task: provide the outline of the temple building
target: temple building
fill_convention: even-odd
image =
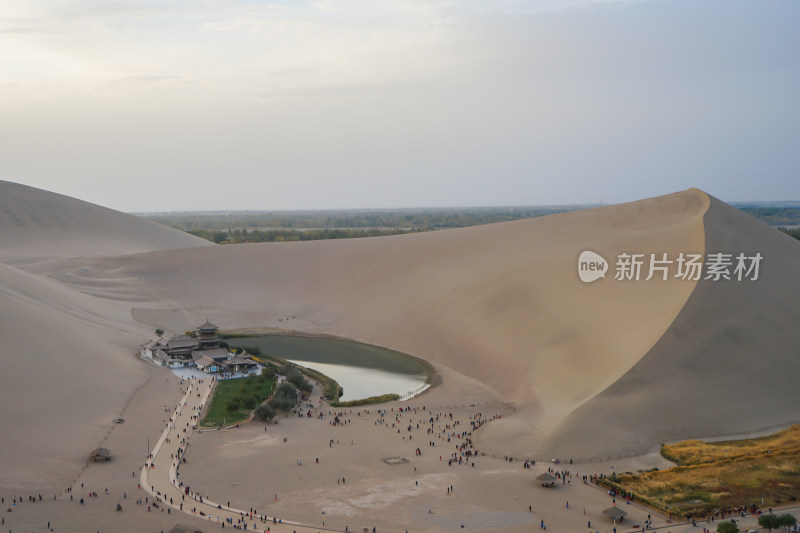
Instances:
[[[219,331],[219,327],[211,323],[207,320],[205,323],[197,328],[197,340],[199,341],[201,350],[215,349],[219,348],[220,341],[217,332]]]
[[[220,340],[218,335],[219,327],[208,321],[196,329],[196,336],[183,334],[168,338],[160,337],[149,341],[141,346],[141,356],[157,365],[172,368],[194,367],[207,373],[247,373],[259,370],[261,365],[245,353],[237,355],[224,348],[220,347]]]

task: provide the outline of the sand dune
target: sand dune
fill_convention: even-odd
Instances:
[[[752,253],[760,252],[764,257],[759,278],[756,282],[720,281],[700,281],[678,316],[655,346],[629,371],[612,385],[580,408],[558,428],[536,444],[545,454],[560,451],[566,455],[585,456],[597,451],[585,442],[589,435],[603,435],[602,454],[612,455],[642,452],[655,443],[690,437],[711,437],[750,433],[800,420],[796,380],[800,367],[796,349],[800,344],[800,305],[800,286],[796,280],[800,263],[800,243],[712,197],[710,207],[704,218],[707,250]]]
[[[8,264],[26,264],[56,258],[84,256],[129,254],[147,251],[210,245],[207,241],[157,223],[65,196],[6,181],[0,181],[0,227],[3,239],[0,249],[0,262]]]
[[[134,390],[148,374],[147,369],[132,356],[132,348],[145,332],[142,327],[131,322],[127,306],[93,300],[61,286],[56,282],[0,265],[0,337],[3,343],[0,361],[0,406],[0,427],[0,487],[51,487],[55,484],[64,485],[84,464],[88,454],[110,429],[111,421],[118,414]]]
[[[239,245],[156,252],[126,257],[92,259],[92,273],[103,279],[119,278],[121,284],[141,278],[195,322],[211,315],[227,327],[252,327],[268,313],[292,316],[317,326],[317,331],[374,343],[415,354],[482,382],[504,398],[515,403],[541,430],[553,425],[619,379],[651,349],[678,314],[695,287],[691,281],[614,282],[610,279],[588,286],[578,280],[575,262],[580,251],[589,247],[613,258],[620,251],[701,251],[705,248],[702,218],[709,201],[702,192],[693,190],[624,205],[507,223],[422,234],[355,240]],[[74,275],[74,260],[52,265],[51,273],[80,291],[93,281]],[[146,314],[151,326],[162,326],[157,310]],[[175,311],[164,311],[166,322]]]
[[[403,351],[432,361],[446,375],[443,387],[430,398],[454,400],[447,391],[465,395],[462,402],[500,397],[517,407],[516,415],[484,427],[478,438],[480,448],[535,457],[599,457],[643,450],[660,440],[744,431],[797,419],[791,377],[795,369],[791,346],[796,346],[797,289],[791,277],[800,259],[799,244],[695,189],[626,204],[526,220],[430,233],[350,240],[193,247],[194,238],[77,201],[33,190],[3,183],[3,189],[26,193],[25,219],[6,201],[0,229],[11,237],[0,258],[15,265],[0,267],[1,402],[17,407],[3,410],[0,444],[0,485],[59,481],[82,464],[84,454],[101,438],[115,415],[148,372],[134,354],[155,326],[181,332],[210,317],[228,329],[274,327],[339,335]],[[749,284],[651,280],[635,282],[604,280],[584,285],[576,274],[576,257],[589,248],[612,260],[621,252],[679,253],[723,249],[761,252],[766,257],[760,282]],[[79,256],[143,251],[147,253],[88,258]],[[69,245],[51,249],[62,236]],[[71,227],[63,236],[57,226]]]

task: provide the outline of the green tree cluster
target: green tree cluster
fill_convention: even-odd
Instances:
[[[254,414],[257,420],[264,422],[270,422],[273,420],[277,413],[275,409],[267,403],[268,404],[263,404],[256,408]]]
[[[796,239],[800,240],[800,228],[779,228],[781,231]]]
[[[738,533],[739,530],[737,525],[731,521],[723,521],[717,524],[717,533]]]
[[[762,528],[766,528],[770,531],[783,527],[788,527],[786,528],[794,527],[797,523],[796,517],[788,513],[778,515],[770,512],[759,516],[758,523]]]
[[[311,383],[303,377],[302,373],[293,366],[285,363],[280,369],[279,372],[286,376],[286,381],[294,385],[299,390],[305,393],[309,393],[312,391],[313,387]]]
[[[297,405],[298,397],[297,389],[293,385],[285,381],[279,385],[273,396],[268,403],[271,408],[277,411],[287,412]]]

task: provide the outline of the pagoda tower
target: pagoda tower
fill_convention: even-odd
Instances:
[[[214,349],[219,348],[220,338],[216,335],[220,328],[207,320],[206,323],[197,328],[198,337],[197,339],[201,344],[200,350]]]

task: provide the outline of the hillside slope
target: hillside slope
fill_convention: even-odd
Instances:
[[[2,240],[0,247],[0,262],[8,264],[27,264],[50,259],[69,257],[130,254],[149,251],[211,245],[207,241],[175,229],[138,217],[116,211],[58,194],[11,182],[0,181],[0,233]]]
[[[149,330],[131,322],[128,304],[97,299],[71,291],[52,280],[26,273],[5,265],[0,265],[0,336],[2,343],[0,360],[0,428],[0,487],[52,487],[54,483],[63,484],[82,466],[89,451],[95,448],[134,390],[148,376],[148,369],[136,360],[134,347]]]
[[[759,253],[763,256],[758,281],[701,281],[673,323],[650,351],[615,383],[581,407],[556,429],[534,444],[546,456],[611,456],[643,452],[654,444],[678,439],[734,435],[800,421],[800,393],[796,383],[800,370],[800,284],[796,281],[800,268],[800,243],[713,197],[704,219],[707,252]]]
[[[667,281],[615,282],[612,269],[606,280],[584,285],[576,274],[576,260],[583,249],[597,250],[611,260],[622,251],[703,252],[704,246],[703,216],[710,200],[702,191],[690,191],[624,204],[519,221],[419,234],[349,240],[231,245],[149,253],[117,258],[95,258],[90,269],[66,261],[49,274],[79,290],[102,296],[103,286],[118,285],[117,291],[135,292],[124,285],[144,281],[161,296],[166,308],[180,308],[181,312],[148,313],[153,326],[181,330],[209,317],[226,328],[257,327],[265,315],[276,313],[317,325],[317,331],[386,346],[430,360],[482,382],[518,407],[524,443],[530,443],[534,425],[544,432],[621,378],[649,351],[676,318],[694,289],[694,282],[671,279]],[[186,317],[184,323],[166,323],[170,316]],[[156,308],[154,303],[138,306]]]
[[[477,436],[479,450],[538,457],[605,457],[642,451],[663,440],[749,431],[798,419],[792,379],[796,372],[798,286],[792,281],[800,261],[798,243],[700,191],[691,190],[642,201],[506,223],[426,233],[362,239],[192,247],[119,256],[64,258],[25,264],[25,272],[4,265],[0,270],[0,333],[6,344],[0,362],[2,402],[29,407],[4,412],[0,452],[8,483],[23,480],[26,464],[54,466],[41,458],[50,453],[73,466],[131,390],[144,379],[142,364],[135,360],[136,347],[155,326],[182,332],[209,317],[227,329],[264,326],[265,317],[296,317],[285,323],[389,347],[415,355],[486,385],[458,402],[479,401],[494,393],[516,406],[516,414],[485,426]],[[761,277],[757,282],[698,282],[678,280],[615,281],[613,263],[618,253],[701,253],[708,250],[763,254]],[[600,253],[612,263],[605,280],[587,284],[579,280],[575,262],[586,249]],[[41,443],[51,429],[62,437],[57,451]],[[147,326],[133,322],[131,308],[143,311]],[[75,409],[47,410],[61,398]]]

